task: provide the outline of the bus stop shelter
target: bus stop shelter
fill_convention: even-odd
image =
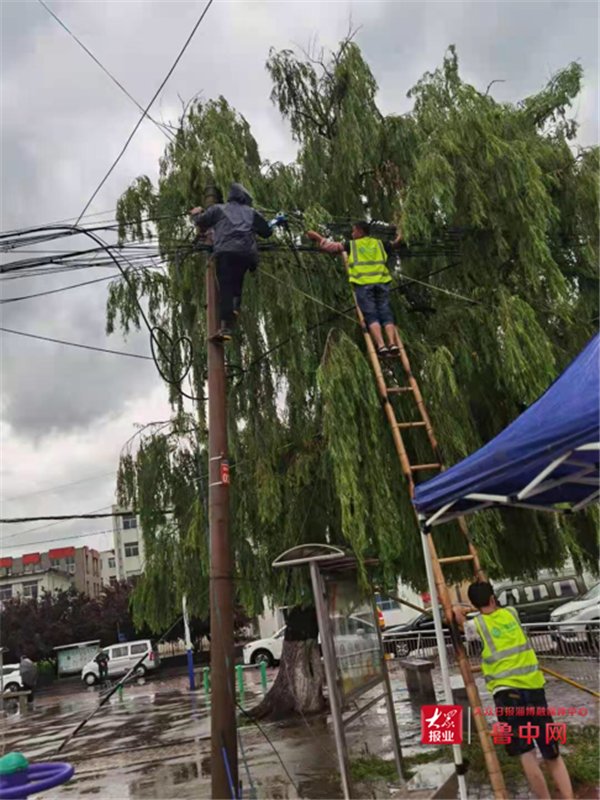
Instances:
[[[285,551],[273,563],[274,568],[309,568],[318,625],[343,793],[345,798],[352,797],[346,730],[368,710],[383,700],[386,704],[388,724],[399,781],[403,782],[401,751],[389,677],[384,654],[373,590],[360,585],[357,572],[358,566],[356,559],[339,548],[324,544],[304,544]],[[365,695],[372,691],[377,693],[367,699]]]

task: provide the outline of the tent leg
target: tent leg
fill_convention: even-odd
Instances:
[[[439,654],[445,701],[449,706],[454,704],[450,680],[449,668],[438,595],[435,581],[431,556],[426,538],[427,534],[422,534],[421,538],[432,606],[435,632]],[[460,745],[452,745],[453,757],[458,780],[460,800],[467,800],[467,790],[465,776],[465,769]]]

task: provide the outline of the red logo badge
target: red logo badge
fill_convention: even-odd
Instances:
[[[461,744],[463,740],[463,725],[462,721],[463,713],[462,707],[458,705],[426,705],[421,707],[421,743],[430,745],[441,744],[446,745]]]
[[[230,482],[230,472],[229,465],[228,461],[224,460],[220,462],[220,477],[222,483],[228,485]]]

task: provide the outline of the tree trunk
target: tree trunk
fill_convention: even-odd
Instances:
[[[324,679],[319,647],[317,642],[318,630],[314,608],[302,610],[294,607],[288,616],[279,670],[274,683],[260,704],[248,713],[256,719],[278,719],[298,715],[308,715],[322,712],[327,707],[323,692]]]

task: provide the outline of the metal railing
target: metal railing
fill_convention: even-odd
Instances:
[[[600,658],[600,622],[570,622],[561,622],[526,624],[521,625],[527,634],[536,653],[540,659],[548,658],[557,659],[572,659],[598,662]],[[429,629],[424,631],[383,632],[382,636],[385,653],[392,657],[401,658],[425,658],[436,661],[438,648],[434,631]],[[470,662],[475,665],[479,663],[482,645],[479,641],[466,641],[465,646]],[[446,649],[450,660],[455,660],[449,632],[445,630]]]

